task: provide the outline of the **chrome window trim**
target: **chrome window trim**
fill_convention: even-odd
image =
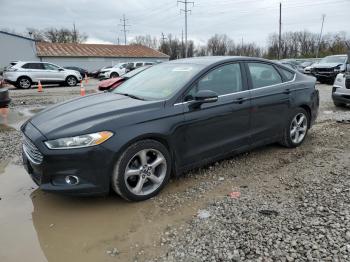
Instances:
[[[232,93],[221,95],[217,96],[219,97],[223,97],[232,95],[237,94],[239,94],[251,91],[263,89],[272,87],[277,86],[283,84],[291,83],[295,81],[296,77],[296,73],[294,73],[294,76],[292,80],[285,82],[284,82],[277,84],[261,87],[258,88],[245,90]],[[176,106],[186,104],[192,101],[185,101],[187,102],[183,102],[175,103],[174,106]]]

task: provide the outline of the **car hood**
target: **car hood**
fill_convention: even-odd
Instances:
[[[158,101],[143,101],[112,93],[106,92],[91,95],[67,101],[48,108],[33,117],[29,121],[48,139],[53,139],[61,137],[72,136],[106,130],[110,130],[119,126],[126,125],[133,121],[137,121],[132,116],[138,112],[142,111],[143,113],[148,111],[158,110],[164,104]]]
[[[331,68],[336,67],[343,64],[339,63],[319,63],[316,65],[311,66],[314,68]]]

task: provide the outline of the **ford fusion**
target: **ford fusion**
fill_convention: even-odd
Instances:
[[[65,102],[46,109],[29,120],[22,126],[23,138],[23,160],[27,171],[42,190],[67,194],[83,195],[106,194],[112,189],[123,198],[132,201],[145,200],[157,194],[166,184],[172,175],[176,176],[187,170],[260,146],[277,142],[287,147],[296,147],[302,144],[317,116],[319,101],[319,95],[315,87],[315,78],[301,74],[285,66],[263,59],[243,57],[203,57],[172,61],[153,66],[130,79],[111,92],[98,93]]]

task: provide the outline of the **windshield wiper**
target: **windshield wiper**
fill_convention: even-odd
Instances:
[[[145,100],[145,99],[131,94],[125,93],[115,93],[117,94],[127,96],[134,99],[141,100]]]

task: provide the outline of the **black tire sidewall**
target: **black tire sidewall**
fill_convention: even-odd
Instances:
[[[77,85],[78,83],[78,79],[76,77],[72,76],[68,76],[66,80],[66,82],[67,86],[72,87]],[[68,82],[68,81],[70,78],[74,78],[75,80],[75,84],[74,85],[70,85]]]
[[[286,126],[284,132],[284,140],[285,140],[283,144],[287,146],[288,147],[292,148],[300,146],[305,140],[308,134],[310,123],[310,117],[308,113],[305,109],[301,108],[298,108],[294,110],[293,111],[290,115]],[[291,138],[290,135],[290,127],[293,120],[296,115],[301,114],[299,113],[303,113],[306,116],[307,120],[307,129],[304,137],[302,141],[298,143],[294,143]]]
[[[139,141],[131,145],[122,153],[115,166],[112,176],[112,187],[116,193],[125,199],[131,201],[141,201],[146,200],[158,194],[168,182],[170,178],[172,167],[172,163],[170,154],[166,147],[161,143],[155,140],[146,139],[146,140]],[[138,152],[144,149],[154,149],[159,151],[165,156],[167,166],[167,170],[166,175],[161,185],[155,191],[148,195],[143,196],[139,196],[134,194],[130,192],[125,183],[124,175],[126,167],[132,157]]]
[[[27,77],[21,77],[19,78],[18,79],[16,85],[18,88],[23,89],[31,89],[32,85],[32,81]],[[27,79],[30,83],[30,86],[26,88],[25,88],[20,85],[20,81],[23,79]]]
[[[114,72],[113,71],[110,75],[110,78],[114,78],[119,77],[119,74]]]

